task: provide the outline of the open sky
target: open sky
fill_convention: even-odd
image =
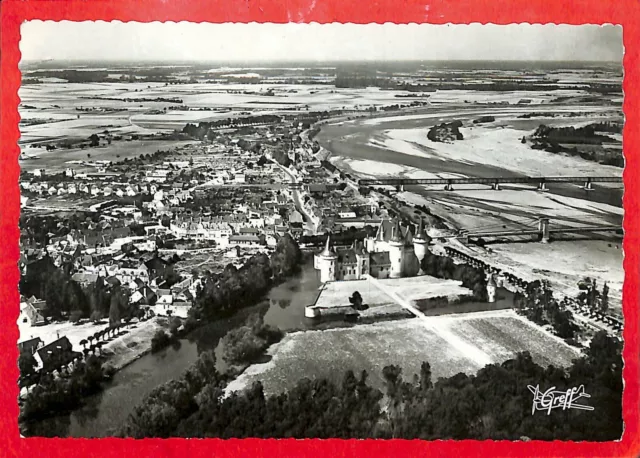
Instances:
[[[622,61],[622,27],[610,25],[532,25],[528,24],[496,25],[366,24],[247,24],[171,23],[75,22],[29,21],[22,25],[21,53],[24,60],[77,60],[222,61],[226,62],[275,61],[400,60],[531,60]]]

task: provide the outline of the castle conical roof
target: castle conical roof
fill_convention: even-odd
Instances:
[[[421,217],[419,224],[416,234],[414,238],[414,239],[418,239],[421,241],[426,241],[428,244],[431,240],[431,239],[426,232],[425,228],[424,227],[424,222],[422,218]]]
[[[405,246],[412,246],[413,244],[414,235],[413,234],[410,226],[407,226],[405,231],[404,240]]]
[[[428,237],[425,230],[424,225],[424,221],[421,217],[420,219],[416,235],[417,238],[425,239]]]
[[[379,226],[378,229],[376,236],[376,240],[379,241],[384,241],[384,221],[382,221]]]
[[[399,223],[396,219],[396,221],[394,227],[393,226],[390,242],[400,243],[404,243],[403,237],[402,234]]]
[[[330,239],[330,234],[328,234],[324,250],[320,253],[320,256],[327,257],[335,257],[336,255],[331,248]]]

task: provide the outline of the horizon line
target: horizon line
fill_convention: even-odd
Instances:
[[[370,59],[316,60],[260,60],[256,59],[244,60],[220,60],[198,59],[169,59],[165,60],[151,59],[127,58],[108,58],[96,59],[85,57],[87,58],[65,58],[61,59],[57,58],[41,59],[21,59],[21,62],[129,62],[133,63],[137,62],[154,63],[167,62],[178,63],[215,63],[219,64],[224,63],[275,63],[279,64],[286,63],[333,63],[370,62],[383,63],[387,62],[404,63],[437,62],[538,62],[542,63],[549,62],[570,62],[593,63],[618,63],[623,64],[622,60],[615,59],[611,60],[551,59],[538,59],[534,60],[528,59],[400,59],[396,60]]]

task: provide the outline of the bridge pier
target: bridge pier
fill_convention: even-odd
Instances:
[[[538,184],[537,190],[540,191],[545,192],[543,191],[548,191],[548,188],[546,187],[546,183],[543,181]]]
[[[453,187],[451,183],[449,183],[445,185],[444,190],[447,191],[453,191]]]
[[[496,182],[492,184],[492,189],[495,190],[501,190],[502,188],[500,186],[499,182]]]
[[[549,230],[549,219],[547,218],[541,218],[539,222],[539,229],[541,236],[541,242],[547,244],[545,243],[549,243],[549,239],[550,235]]]
[[[586,181],[583,188],[584,190],[589,191],[593,190],[593,186],[591,181]]]

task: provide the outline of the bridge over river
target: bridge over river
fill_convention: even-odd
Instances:
[[[537,185],[539,190],[546,190],[547,183],[577,183],[582,184],[585,190],[593,190],[593,183],[623,183],[622,177],[600,176],[546,176],[540,177],[515,176],[511,177],[478,177],[456,178],[431,178],[415,179],[395,177],[397,178],[362,179],[358,181],[358,185],[367,187],[378,185],[385,185],[398,186],[402,192],[406,185],[444,185],[445,190],[453,190],[453,185],[459,184],[463,185],[476,184],[490,185],[492,189],[499,190],[501,184],[530,184]]]
[[[448,238],[458,238],[467,243],[472,239],[502,237],[525,236],[532,236],[544,243],[548,243],[551,239],[553,234],[597,234],[607,232],[613,232],[617,234],[623,234],[623,228],[618,225],[595,225],[573,226],[559,226],[555,227],[551,226],[548,218],[540,218],[536,227],[526,228],[515,230],[488,231],[484,230],[468,231],[461,231],[456,235]]]

